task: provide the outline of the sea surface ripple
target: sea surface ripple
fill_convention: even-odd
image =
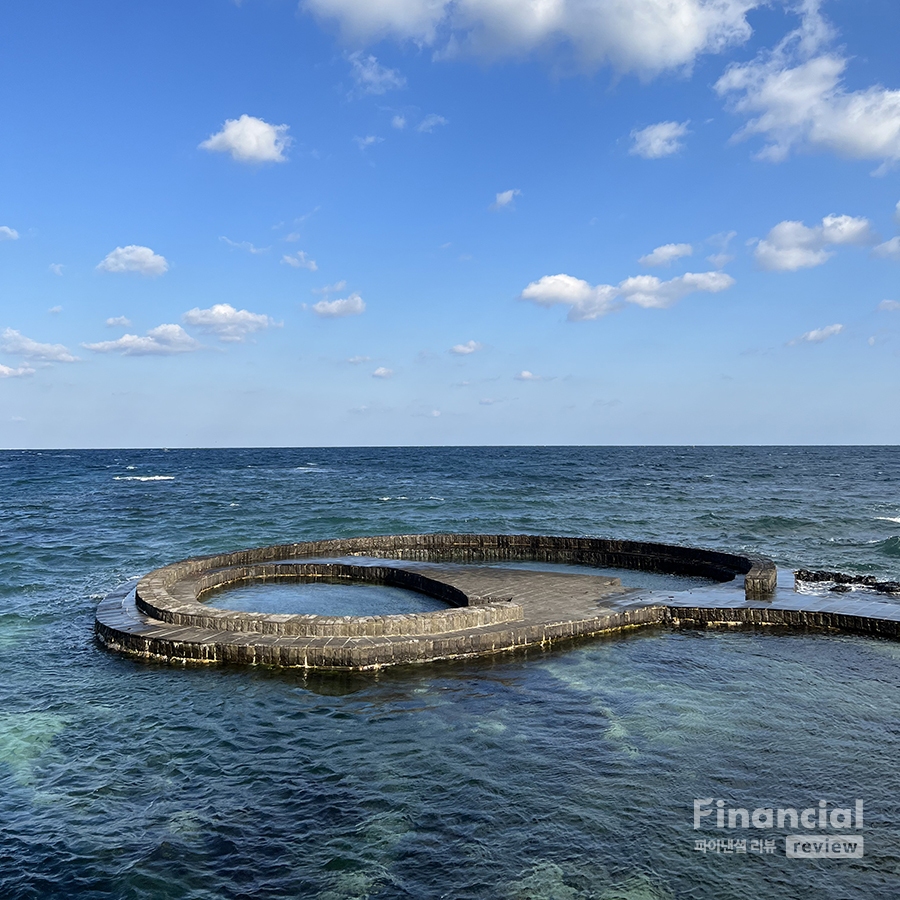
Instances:
[[[102,651],[91,638],[96,601],[127,579],[186,556],[294,540],[404,532],[524,532],[646,539],[768,554],[784,567],[826,568],[896,578],[900,575],[900,450],[894,448],[547,448],[32,451],[0,452],[0,895],[4,900],[290,898],[325,900],[504,900],[735,900],[748,897],[895,900],[900,894],[900,644],[847,636],[653,631],[556,650],[361,675],[143,664]],[[698,852],[692,821],[693,798],[718,797],[737,807],[866,803],[865,856],[858,860],[794,860],[785,858],[781,832],[776,854]]]

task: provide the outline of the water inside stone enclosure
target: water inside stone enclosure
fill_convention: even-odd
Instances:
[[[231,610],[302,615],[348,616],[393,615],[431,612],[449,608],[444,602],[410,590],[375,584],[355,583],[296,582],[276,583],[269,582],[243,585],[219,591],[204,597],[204,603],[217,608]]]
[[[103,651],[91,639],[97,599],[125,580],[190,555],[313,538],[433,531],[569,534],[651,540],[768,553],[781,565],[897,576],[900,563],[900,450],[890,448],[461,448],[457,449],[17,452],[0,453],[0,896],[3,900],[297,898],[320,900],[705,900],[896,899],[900,894],[900,643],[836,635],[648,631],[558,649],[365,674],[334,675],[235,667],[187,667],[141,663]],[[775,853],[697,851],[691,813],[694,798],[721,798],[738,807],[865,804],[865,856],[856,860],[786,859],[780,830]]]

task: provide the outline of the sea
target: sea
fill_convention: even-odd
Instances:
[[[896,900],[900,892],[900,643],[849,635],[651,630],[551,649],[355,674],[150,663],[108,653],[93,638],[94,608],[108,592],[152,569],[189,556],[308,539],[422,532],[529,533],[641,539],[769,555],[784,569],[809,568],[900,578],[900,447],[432,447],[14,451],[0,452],[0,897],[4,900],[221,900],[439,900]],[[792,858],[785,854],[786,827],[716,828],[712,815],[693,827],[697,799],[729,808],[865,809],[862,828],[813,830],[865,840],[854,858]]]

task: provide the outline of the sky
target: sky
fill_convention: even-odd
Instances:
[[[313,0],[84,0],[7,0],[0,10],[0,448],[97,447],[572,444],[900,444],[900,5],[894,0]]]

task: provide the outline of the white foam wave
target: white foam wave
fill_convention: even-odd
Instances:
[[[894,523],[900,524],[900,517],[876,517],[875,516],[876,520],[887,521]]]
[[[162,475],[155,475],[151,476],[114,476],[113,480],[128,481],[138,481],[142,482],[163,481],[174,480],[176,476]]]

